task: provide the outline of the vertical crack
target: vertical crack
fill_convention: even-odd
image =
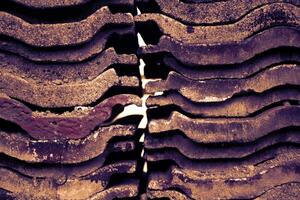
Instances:
[[[146,195],[148,176],[148,164],[145,158],[144,157],[145,152],[144,145],[147,127],[148,126],[147,109],[148,109],[146,103],[147,99],[150,95],[144,93],[145,85],[149,82],[154,80],[156,79],[147,79],[145,76],[145,65],[146,65],[143,59],[139,59],[139,73],[143,92],[143,96],[141,98],[142,102],[142,106],[132,105],[125,106],[123,111],[115,117],[114,121],[118,120],[122,118],[134,115],[139,115],[143,116],[143,117],[138,126],[139,131],[137,133],[138,140],[137,151],[139,151],[139,158],[137,158],[137,174],[140,178],[139,195],[141,199],[147,199]],[[146,46],[146,44],[143,38],[139,32],[137,32],[138,46],[141,47]],[[136,7],[137,11],[137,15],[141,14],[141,13],[138,7]]]
[[[146,194],[147,189],[148,173],[147,161],[144,159],[144,155],[145,151],[144,146],[146,130],[148,124],[147,109],[146,100],[150,96],[144,93],[145,86],[148,80],[146,79],[144,70],[145,68],[145,63],[142,58],[140,60],[139,71],[140,75],[143,93],[142,100],[142,108],[144,112],[143,114],[143,118],[140,123],[138,127],[142,130],[142,134],[139,140],[141,144],[142,148],[140,156],[140,163],[142,167],[140,185],[140,191],[141,199],[147,199]],[[139,47],[146,46],[146,45],[140,33],[137,33],[137,35],[138,43]],[[140,15],[141,13],[138,7],[137,8],[137,15]]]

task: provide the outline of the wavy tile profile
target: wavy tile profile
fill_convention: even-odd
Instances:
[[[201,199],[201,196],[208,196],[211,198],[219,198],[221,192],[222,198],[254,198],[263,195],[268,192],[277,188],[277,185],[286,185],[298,182],[299,154],[299,148],[293,147],[282,146],[260,153],[256,153],[247,158],[231,160],[217,160],[213,162],[208,161],[204,162],[189,161],[185,158],[175,153],[168,155],[164,152],[166,156],[162,156],[161,158],[174,160],[179,166],[171,164],[167,171],[161,172],[152,172],[149,177],[148,190],[158,195],[171,196],[171,199],[176,199],[170,192],[174,190],[184,195],[179,195],[180,199]],[[278,179],[276,175],[284,174],[285,179]],[[148,158],[153,161],[156,158],[151,156]],[[218,191],[221,187],[225,192]],[[204,189],[199,191],[199,187]]]
[[[112,152],[124,152],[133,150],[134,146],[131,141],[112,144],[109,143],[112,139],[118,137],[120,138],[133,136],[135,133],[135,127],[131,126],[112,126],[108,128],[106,127],[99,128],[94,131],[88,136],[82,139],[48,140],[36,140],[23,136],[21,136],[17,133],[10,133],[0,132],[1,142],[1,153],[17,159],[29,162],[57,163],[68,164],[80,163],[99,157],[98,159],[105,159],[108,154]]]
[[[50,0],[46,1],[40,0],[7,0],[10,1],[15,2],[18,4],[35,8],[43,9],[48,8],[56,8],[72,6],[78,6],[94,1],[92,0],[66,0],[62,1],[58,0]],[[110,0],[111,2],[109,3],[114,4],[133,4],[133,0]],[[104,1],[106,0],[102,0]]]
[[[9,0],[1,3],[0,22],[0,150],[0,198],[27,199],[99,199],[136,198],[139,194],[139,172],[140,164],[137,157],[140,149],[137,139],[139,133],[138,128],[139,113],[126,115],[120,118],[115,118],[129,105],[141,106],[140,83],[138,76],[138,60],[135,52],[137,47],[135,27],[132,14],[135,13],[133,0],[110,1],[78,0],[59,1],[55,0],[44,1],[36,0]]]
[[[261,54],[255,56],[238,64],[225,64],[210,66],[212,65],[201,65],[191,66],[185,65],[181,63],[171,56],[164,56],[160,62],[163,67],[169,67],[170,69],[179,73],[183,76],[195,80],[201,80],[221,78],[224,79],[243,79],[258,73],[261,71],[266,70],[280,64],[289,63],[299,63],[300,61],[299,48],[284,48],[282,49],[278,48],[276,49],[271,49],[266,51]]]
[[[137,195],[138,183],[137,181],[130,180],[122,184],[113,186],[111,187],[105,188],[100,184],[95,181],[92,181],[84,178],[81,180],[69,180],[65,183],[61,185],[53,185],[47,180],[36,178],[30,178],[7,169],[1,167],[0,172],[2,175],[0,181],[3,189],[14,193],[14,196],[20,198],[30,198],[39,199],[43,198],[54,199],[92,199],[109,199],[129,197],[133,197]],[[86,187],[82,187],[82,185],[86,185]]]
[[[277,130],[289,127],[295,127],[299,126],[299,113],[300,111],[299,106],[283,106],[271,109],[253,117],[243,118],[190,118],[178,112],[173,112],[168,119],[163,119],[151,120],[149,124],[149,130],[150,134],[158,134],[161,132],[165,132],[165,134],[172,134],[165,131],[179,130],[180,131],[193,141],[201,143],[211,143],[232,142],[237,143],[250,142]]]
[[[132,104],[141,105],[141,101],[139,96],[122,94],[120,95],[116,95],[107,99],[93,107],[80,107],[76,108],[72,111],[65,112],[61,114],[51,113],[50,111],[46,112],[33,111],[25,105],[4,95],[0,95],[0,118],[12,122],[16,124],[26,131],[31,137],[38,139],[63,139],[68,138],[77,139],[85,137],[91,133],[96,127],[107,124],[107,122],[112,116],[114,107],[119,106],[125,107],[124,106]]]
[[[127,28],[115,28],[107,30],[104,30],[96,34],[94,38],[90,41],[80,45],[74,46],[66,46],[52,49],[39,47],[33,47],[14,39],[10,38],[4,39],[0,37],[0,49],[11,53],[16,54],[28,60],[39,62],[69,62],[73,63],[85,61],[104,52],[108,46],[108,42],[110,38],[119,37],[124,37],[127,35],[131,35],[135,34],[134,27],[130,26]]]
[[[117,54],[114,48],[108,48],[92,59],[85,62],[75,63],[53,63],[49,64],[41,63],[36,63],[12,54],[6,53],[0,53],[0,57],[2,61],[0,65],[2,72],[12,73],[21,77],[25,79],[32,79],[39,83],[46,82],[57,82],[61,81],[61,84],[65,84],[71,82],[84,82],[88,80],[92,80],[102,73],[106,70],[111,68],[115,66],[125,67],[129,69],[134,68],[138,65],[138,61],[136,56],[132,54]]]
[[[162,137],[149,137],[145,139],[145,148],[149,150],[159,150],[163,151],[165,149],[176,149],[183,155],[190,159],[232,159],[243,158],[248,156],[258,151],[275,146],[279,144],[291,144],[300,145],[300,130],[295,130],[291,131],[285,130],[275,132],[261,138],[259,138],[252,142],[240,144],[230,144],[222,143],[224,144],[207,145],[199,143],[195,143],[188,138],[181,135],[174,135]],[[176,142],[180,140],[180,143]]]
[[[258,0],[254,1],[238,0],[144,0],[7,0],[0,3],[0,199],[62,199],[69,200],[158,199],[185,200],[218,199],[299,199],[300,188],[300,0]]]
[[[176,167],[171,168],[169,173],[165,174],[150,174],[149,188],[156,190],[167,190],[175,187],[184,192],[188,196],[193,199],[200,199],[204,196],[208,198],[233,198],[237,199],[250,198],[254,198],[279,185],[287,184],[296,182],[300,179],[298,171],[299,163],[290,161],[289,163],[282,163],[278,166],[270,166],[260,170],[257,168],[248,173],[244,176],[233,176],[227,175],[219,177],[209,178],[197,174],[197,172],[193,173],[187,169],[180,169]],[[278,176],[282,177],[279,180]],[[239,174],[245,174],[243,172]]]
[[[137,77],[131,76],[132,77],[127,76],[119,77],[116,73],[114,69],[109,69],[101,74],[91,81],[83,82],[76,83],[76,82],[64,84],[56,84],[55,82],[43,83],[39,83],[33,80],[29,80],[17,77],[13,74],[8,73],[4,72],[0,72],[0,91],[4,93],[13,98],[20,99],[31,104],[44,107],[67,107],[91,104],[101,97],[104,93],[114,86],[139,87],[139,82]]]
[[[47,179],[54,183],[61,185],[68,180],[86,180],[103,182],[104,187],[106,187],[111,175],[116,174],[122,174],[127,172],[131,174],[136,172],[136,166],[137,164],[135,160],[118,161],[110,164],[104,163],[105,158],[99,156],[94,159],[78,164],[57,164],[47,165],[36,163],[30,163],[22,161],[15,159],[9,159],[1,160],[0,166],[3,168],[9,169],[25,176],[35,178],[33,177]],[[120,155],[124,155],[125,152],[119,151]],[[105,173],[109,173],[106,178]],[[3,156],[0,158],[8,158]],[[40,165],[40,168],[36,167]],[[114,144],[117,146],[118,144]]]
[[[176,90],[183,96],[195,102],[218,102],[226,100],[236,95],[251,92],[261,93],[272,88],[287,85],[299,85],[299,75],[300,69],[297,64],[283,64],[266,70],[247,78],[243,79],[213,79],[201,81],[192,80],[181,76],[181,75],[175,72],[170,72],[166,80],[162,80],[154,81],[147,83],[146,88],[145,87],[146,92],[152,94],[158,91],[164,92],[165,91]]]
[[[138,0],[138,4],[144,12],[155,12],[161,13],[186,24],[195,25],[209,25],[224,24],[233,23],[239,20],[249,13],[264,6],[275,3],[289,3],[298,6],[300,5],[298,1],[282,0],[264,0],[252,1],[240,0],[218,1],[212,1],[208,3],[203,1],[195,1],[194,3],[189,1],[171,0],[167,2],[163,0]],[[152,8],[149,2],[156,5]]]
[[[187,65],[220,65],[241,63],[269,50],[285,47],[295,48],[299,48],[300,38],[299,29],[287,27],[283,28],[279,27],[273,27],[256,34],[240,42],[226,43],[219,43],[207,45],[197,44],[188,44],[180,42],[175,39],[165,35],[161,37],[158,44],[152,45],[152,44],[139,48],[139,54],[142,55],[163,53],[170,54],[175,57],[179,61]],[[282,35],[282,37],[278,37],[278,35]]]
[[[174,106],[183,112],[196,116],[201,117],[246,117],[261,112],[267,108],[274,107],[277,105],[287,104],[290,102],[299,102],[300,98],[300,91],[298,87],[278,87],[267,90],[260,93],[251,93],[247,95],[237,96],[231,98],[221,102],[201,103],[194,102],[184,97],[176,91],[172,92],[168,92],[164,95],[158,96],[150,96],[147,100],[147,105],[158,110],[162,107],[169,107]]]
[[[138,23],[144,23],[150,21],[152,21],[156,23],[163,34],[185,44],[198,44],[207,45],[233,43],[238,43],[254,35],[254,34],[275,26],[286,26],[299,27],[300,8],[289,4],[275,3],[277,4],[269,4],[251,12],[242,19],[234,24],[211,26],[187,26],[169,17],[159,14],[144,14],[135,16],[135,21]]]
[[[122,13],[112,14],[108,7],[102,7],[93,14],[87,18],[79,22],[66,23],[58,24],[31,24],[19,18],[7,13],[3,12],[0,13],[1,20],[0,25],[0,34],[12,37],[33,46],[48,47],[57,46],[72,45],[81,44],[90,40],[97,32],[110,24],[116,24],[131,25],[133,22],[133,18],[131,14],[127,13]]]
[[[148,151],[146,155],[147,162],[153,163],[157,162],[159,163],[163,161],[169,163],[167,166],[174,164],[178,166],[183,169],[185,168],[204,173],[207,171],[212,174],[215,171],[221,171],[231,169],[248,167],[249,166],[259,166],[265,163],[270,164],[274,164],[273,159],[275,158],[275,165],[277,159],[285,161],[292,160],[298,157],[299,151],[299,145],[295,144],[290,144],[287,143],[283,144],[276,145],[263,149],[245,157],[240,158],[222,159],[215,159],[213,158],[201,160],[193,159],[188,158],[182,154],[176,149],[169,149]]]

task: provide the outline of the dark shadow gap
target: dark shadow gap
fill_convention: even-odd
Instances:
[[[141,34],[142,37],[146,44],[156,44],[158,43],[160,39],[163,34],[160,29],[158,25],[153,21],[146,21],[148,22],[139,23],[141,22],[136,22],[136,31]]]

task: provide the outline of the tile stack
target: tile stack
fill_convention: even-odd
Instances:
[[[148,126],[149,132],[145,139],[145,158],[148,162],[147,196],[151,199],[254,199],[300,199],[300,105],[300,70],[299,66],[300,56],[299,52],[300,42],[300,1],[270,0],[249,1],[243,0],[218,1],[140,0],[137,3],[143,14],[135,17],[137,30],[141,33],[148,46],[140,48],[138,53],[146,63],[146,77],[158,79],[147,83],[144,93],[151,94],[147,101],[149,122]]]
[[[300,0],[216,0],[42,0],[7,0],[0,3],[0,199],[95,199],[99,200],[118,199],[282,199],[300,199]],[[145,120],[145,109],[148,117],[147,128],[143,127]],[[138,32],[147,45],[138,40]]]
[[[135,12],[133,0],[122,0],[118,1],[68,0],[63,1],[53,0],[46,1],[38,0],[9,0],[0,2],[0,66],[0,182],[0,199],[109,199],[134,197],[138,195],[137,160],[138,155],[136,133],[139,117],[114,119],[127,105],[133,104],[140,105],[140,85],[138,77],[138,60],[136,56],[137,43],[133,16]]]

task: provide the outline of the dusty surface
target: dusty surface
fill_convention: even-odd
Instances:
[[[95,35],[94,39],[88,42],[78,46],[64,46],[56,49],[52,49],[33,47],[14,39],[10,38],[0,38],[0,45],[1,49],[11,53],[17,54],[22,57],[28,60],[42,62],[78,62],[85,61],[104,52],[110,37],[117,36],[133,35],[134,31],[133,26],[128,26],[130,27],[114,28],[104,31],[104,30]]]
[[[34,81],[25,79],[9,73],[4,72],[0,72],[0,86],[1,84],[0,92],[4,93],[13,98],[20,99],[28,103],[43,107],[69,107],[74,106],[87,105],[97,101],[106,92],[113,86],[134,87],[139,87],[139,80],[135,77],[129,77],[127,76],[121,77],[117,75],[114,69],[109,69],[90,81],[75,83],[77,82],[63,84],[60,81],[57,85],[56,81],[45,83],[37,83]]]
[[[107,121],[112,117],[112,111],[115,106],[125,106],[129,104],[134,104],[141,105],[140,100],[138,96],[121,94],[109,98],[98,104],[93,107],[75,107],[74,110],[60,114],[51,113],[51,111],[41,112],[31,110],[23,104],[4,95],[0,96],[0,115],[2,119],[12,122],[18,125],[32,137],[38,139],[66,139],[70,138],[77,139],[88,136],[95,128],[108,123]]]
[[[0,199],[7,199],[108,199],[137,197],[139,190],[139,181],[137,177],[139,170],[138,156],[140,149],[138,142],[138,119],[129,118],[133,116],[141,118],[140,113],[126,115],[115,121],[116,116],[123,112],[126,106],[132,105],[141,106],[142,102],[139,96],[140,89],[140,82],[138,78],[138,59],[135,53],[138,42],[133,42],[131,47],[125,46],[136,38],[133,17],[128,7],[133,7],[133,0],[115,1],[103,1],[94,5],[93,1],[30,1],[24,1],[12,0],[6,4],[1,1],[0,24],[1,33],[0,40],[1,58],[0,73],[0,158]],[[85,13],[77,13],[81,6],[90,9]],[[39,20],[36,20],[37,13],[44,11]],[[66,20],[54,16],[55,11],[58,15],[65,16]],[[32,16],[29,12],[23,13],[22,8],[26,11],[33,9]],[[83,19],[77,20],[82,16],[91,13]],[[50,15],[47,21],[45,13]],[[126,11],[122,12],[118,8],[122,8]]]
[[[295,88],[282,88],[278,87],[278,88],[267,90],[261,93],[250,93],[247,97],[243,96],[237,96],[224,101],[218,102],[205,102],[201,103],[193,102],[188,99],[184,97],[178,92],[170,92],[165,95],[159,96],[150,96],[147,100],[147,104],[149,107],[153,107],[157,106],[166,108],[171,106],[175,106],[185,112],[189,114],[193,114],[194,116],[211,117],[246,117],[252,115],[252,116],[262,111],[267,107],[274,107],[277,105],[282,105],[289,102],[299,101],[300,97],[300,90]],[[159,112],[159,108],[154,110]]]
[[[239,42],[261,31],[272,27],[285,25],[286,26],[299,27],[300,9],[296,6],[289,4],[279,4],[271,4],[260,8],[251,12],[242,19],[233,24],[212,26],[187,26],[173,19],[160,14],[144,14],[136,16],[135,19],[137,23],[141,23],[149,21],[154,21],[157,25],[163,34],[185,44],[204,44],[209,45],[214,44]],[[232,37],[232,33],[234,33],[234,37]]]
[[[116,199],[172,199],[176,200],[227,199],[299,199],[300,170],[300,73],[299,69],[300,27],[300,2],[295,0],[260,0],[256,1],[236,0],[135,0],[100,0],[48,0],[7,0],[0,3],[0,199],[62,199],[66,200],[83,199],[111,200]]]
[[[141,47],[137,53],[146,61],[147,76],[155,78],[146,84],[144,92],[150,95],[147,100],[149,124],[144,144],[145,150],[144,158],[148,161],[148,182],[146,196],[151,199],[196,199],[298,199],[300,194],[298,189],[300,181],[299,172],[299,86],[300,76],[297,75],[299,58],[299,14],[298,1],[219,1],[139,0],[138,4],[145,13],[135,17],[137,27],[148,42],[148,45]],[[146,31],[154,30],[153,36]]]
[[[46,1],[42,0],[11,0],[9,1],[15,2],[19,4],[31,7],[38,8],[47,8],[64,7],[82,5],[88,3],[93,1],[91,0],[62,0],[64,1],[58,0],[50,0]],[[126,5],[132,5],[133,7],[133,0],[112,0],[106,1],[108,0],[101,0],[107,4]]]
[[[136,68],[138,61],[136,56],[132,54],[117,54],[114,48],[108,48],[99,54],[85,62],[71,63],[50,63],[52,64],[37,63],[15,55],[7,53],[0,54],[2,62],[1,63],[1,70],[4,74],[4,72],[14,74],[25,79],[40,83],[46,83],[57,82],[56,85],[66,83],[75,82],[79,83],[93,80],[99,75],[110,68],[115,66]]]
[[[300,35],[297,29],[288,27],[283,29],[279,27],[273,27],[275,28],[268,29],[252,36],[240,42],[228,43],[229,44],[219,43],[209,45],[197,44],[187,44],[180,42],[173,38],[165,35],[161,36],[159,43],[153,45],[149,45],[140,49],[138,54],[151,54],[167,52],[186,65],[224,65],[241,63],[254,57],[255,55],[263,53],[269,50],[284,47],[292,47],[299,48]],[[279,34],[283,37],[278,37]]]
[[[10,37],[12,37],[32,46],[49,47],[55,46],[72,45],[80,44],[88,41],[100,30],[106,25],[113,24],[120,24],[129,25],[133,23],[133,18],[131,14],[127,13],[122,13],[112,14],[108,8],[109,7],[102,7],[90,16],[87,18],[79,22],[56,24],[30,24],[10,14],[3,12],[0,13],[1,17],[0,28],[0,33]]]
[[[159,134],[161,131],[168,135],[169,133],[165,131],[179,130],[195,142],[209,143],[234,142],[246,142],[255,140],[274,131],[282,129],[286,127],[295,127],[299,126],[300,116],[299,118],[300,107],[298,106],[279,106],[268,110],[252,117],[242,118],[191,118],[175,111],[172,113],[168,119],[164,119],[152,120],[149,124],[149,132],[152,134]]]
[[[300,81],[299,79],[300,71],[298,64],[293,64],[289,65],[283,65],[275,66],[269,69],[261,71],[255,74],[244,79],[211,79],[203,81],[193,80],[186,78],[175,72],[171,71],[168,76],[166,80],[149,82],[146,86],[146,92],[148,93],[163,92],[173,90],[175,90],[183,96],[195,102],[218,102],[226,100],[234,96],[239,94],[253,92],[260,93],[267,90],[278,87],[286,85],[299,85]]]
[[[195,1],[195,3],[189,2],[185,2],[178,0],[171,0],[167,1],[161,0],[137,0],[138,4],[142,11],[143,12],[155,12],[162,13],[186,24],[197,25],[209,25],[233,23],[240,20],[248,14],[248,13],[261,8],[267,5],[271,5],[275,3],[288,3],[299,6],[299,1],[287,0],[263,0],[249,1],[243,0],[217,1],[212,1],[211,3],[207,3],[204,1]]]
[[[295,147],[291,147],[287,148],[282,146],[282,147],[255,153],[242,159],[231,159],[230,162],[223,160],[217,160],[214,162],[208,162],[208,160],[199,161],[195,160],[192,161],[187,159],[175,152],[169,155],[163,155],[158,159],[172,159],[181,167],[171,166],[167,171],[161,172],[155,172],[150,175],[149,184],[149,189],[153,195],[170,196],[174,195],[172,190],[179,192],[180,199],[204,199],[203,195],[212,198],[217,198],[221,196],[224,198],[256,198],[277,189],[277,186],[291,185],[296,184],[294,190],[297,191],[297,184],[299,181],[299,173],[297,172],[299,167],[299,148]],[[151,154],[150,156],[152,161],[156,160]],[[285,178],[276,178],[282,176]]]
[[[179,73],[185,77],[195,80],[203,80],[216,78],[223,79],[229,79],[246,78],[260,72],[261,71],[266,70],[276,65],[280,65],[282,63],[290,63],[294,62],[298,63],[300,60],[300,56],[297,51],[277,50],[273,50],[268,52],[264,54],[260,54],[256,55],[250,59],[238,64],[230,65],[226,64],[222,65],[222,64],[214,66],[208,65],[188,66],[181,63],[172,56],[163,56],[162,59],[157,61],[163,67],[168,67],[173,70]]]

